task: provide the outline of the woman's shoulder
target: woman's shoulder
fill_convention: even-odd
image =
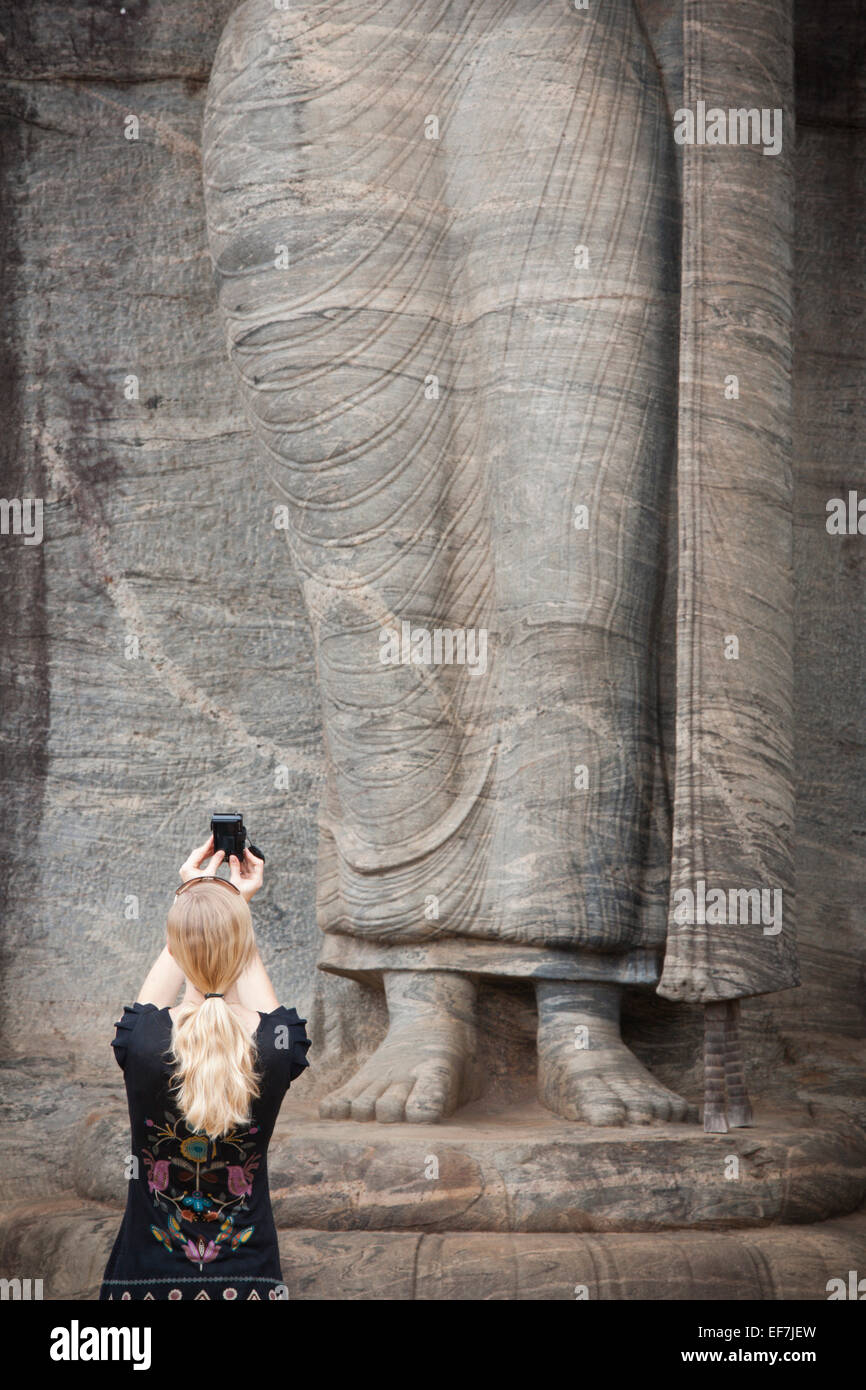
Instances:
[[[152,1013],[159,1014],[168,1012],[152,1003],[141,1003],[137,1001],[130,1004],[124,1004],[121,1018],[115,1021],[114,1028],[126,1031],[131,1031],[135,1029],[143,1016]]]
[[[115,1038],[110,1042],[121,1070],[125,1068],[129,1046],[142,1019],[151,1014],[160,1014],[165,1012],[152,1003],[141,1003],[136,1001],[130,1005],[124,1005],[121,1018],[115,1021]]]
[[[260,1011],[262,1026],[266,1028],[269,1023],[275,1029],[290,1029],[302,1036],[306,1036],[306,1018],[299,1016],[296,1008],[283,1005],[279,1005],[273,1010],[266,1012]]]
[[[309,1064],[306,1055],[311,1045],[306,1030],[306,1019],[300,1016],[294,1007],[279,1005],[276,1009],[262,1014],[259,1032],[259,1048],[277,1064],[281,1064],[288,1072],[287,1080],[289,1085]]]
[[[284,1016],[286,1020],[291,1023],[295,1023],[306,1024],[306,1019],[299,1016],[296,1008],[283,1005],[278,1005],[275,1009],[267,1012],[261,1011],[263,1018],[269,1018],[278,1016]]]

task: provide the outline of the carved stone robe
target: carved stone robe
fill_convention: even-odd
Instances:
[[[687,886],[790,889],[791,730],[788,152],[676,147],[672,108],[718,88],[726,104],[790,107],[790,24],[785,5],[766,2],[732,79],[730,48],[691,0],[673,26],[665,6],[614,0],[582,10],[521,0],[455,0],[436,7],[389,0],[363,15],[345,0],[276,9],[272,0],[248,0],[231,17],[214,64],[204,130],[204,165],[210,241],[230,355],[277,499],[289,508],[288,546],[303,586],[317,651],[328,774],[321,815],[318,899],[323,969],[363,977],[390,967],[647,984],[676,999],[714,1000],[761,992],[797,982],[788,918],[777,934],[757,924],[676,922],[672,895]],[[485,634],[486,666],[432,659],[437,632],[441,647]],[[390,633],[401,636],[400,661],[382,661]],[[739,400],[723,394],[731,373],[740,379]]]

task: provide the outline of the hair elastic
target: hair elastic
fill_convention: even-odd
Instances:
[[[208,993],[204,995],[205,999],[216,997],[222,998],[225,996],[221,993]]]

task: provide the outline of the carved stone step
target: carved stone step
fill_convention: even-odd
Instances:
[[[655,1231],[685,1228],[722,1230],[780,1223],[809,1223],[857,1210],[866,1194],[866,1135],[853,1121],[829,1112],[806,1130],[778,1117],[759,1116],[755,1128],[708,1135],[697,1125],[595,1129],[558,1120],[534,1103],[490,1113],[471,1105],[450,1121],[437,1126],[360,1124],[323,1121],[296,1104],[277,1128],[269,1153],[269,1179],[277,1226],[334,1230],[522,1232]],[[125,1201],[124,1158],[129,1144],[124,1115],[93,1116],[77,1141],[76,1185],[80,1197],[121,1206]]]
[[[863,1270],[866,1245],[866,1212],[816,1225],[750,1231],[607,1234],[444,1233],[283,1230],[280,1236],[282,1269],[291,1300],[576,1300],[771,1299],[826,1300],[831,1291],[851,1287],[850,1271]],[[117,1211],[70,1200],[15,1209],[0,1217],[0,1261],[10,1277],[42,1279],[45,1300],[95,1299],[117,1226]]]

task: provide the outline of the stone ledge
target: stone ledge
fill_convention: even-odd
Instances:
[[[579,1295],[595,1301],[665,1300],[827,1300],[827,1282],[862,1267],[866,1238],[866,1211],[821,1224],[756,1231],[533,1235],[514,1233],[329,1232],[306,1229],[280,1232],[283,1275],[292,1300],[459,1301],[574,1301]],[[120,1217],[115,1210],[68,1199],[7,1211],[0,1219],[0,1272],[7,1277],[42,1278],[48,1301],[95,1300]]]
[[[720,1230],[821,1221],[859,1209],[866,1195],[866,1133],[843,1114],[827,1112],[808,1130],[775,1115],[755,1127],[713,1136],[688,1125],[602,1130],[558,1121],[535,1103],[488,1114],[467,1107],[458,1118],[437,1126],[359,1124],[321,1121],[313,1113],[297,1111],[277,1128],[268,1156],[271,1193],[277,1227],[295,1229],[451,1232],[643,1232],[684,1229]],[[128,1145],[125,1116],[105,1113],[88,1118],[76,1143],[75,1191],[86,1200],[125,1204],[123,1161]],[[732,1156],[739,1161],[739,1177],[729,1177]]]

